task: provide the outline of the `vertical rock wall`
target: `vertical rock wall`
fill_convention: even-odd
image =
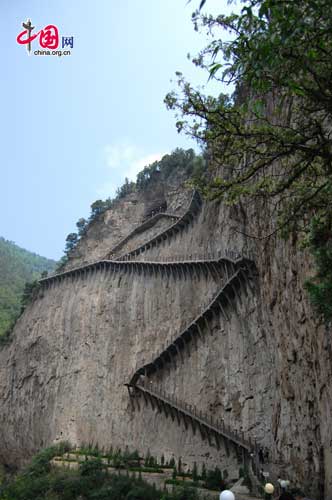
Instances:
[[[67,278],[43,294],[24,314],[16,326],[12,343],[0,353],[0,407],[2,422],[0,433],[0,459],[9,464],[29,456],[39,448],[55,440],[68,439],[74,443],[97,442],[101,446],[128,446],[144,453],[149,449],[152,454],[180,457],[189,464],[206,462],[208,466],[217,464],[235,476],[239,465],[233,452],[228,456],[224,447],[219,451],[190,431],[141,404],[141,411],[133,411],[124,385],[137,367],[149,362],[174,335],[188,324],[220,287],[220,283],[202,274],[187,279],[158,273],[115,272],[111,275],[100,271],[83,278]],[[181,398],[249,435],[268,448],[275,473],[300,483],[315,495],[325,486],[325,498],[332,498],[331,435],[332,386],[330,333],[316,323],[302,285],[312,266],[308,256],[299,252],[292,243],[275,239],[266,244],[240,234],[255,232],[257,216],[211,203],[204,205],[199,215],[187,228],[139,256],[141,260],[168,259],[175,255],[185,258],[234,250],[253,253],[259,276],[254,290],[238,302],[227,323],[220,317],[212,321],[213,335],[205,338],[184,362],[168,372],[161,371],[155,378],[158,384]],[[96,255],[109,245],[108,236],[96,245]],[[89,235],[80,246],[89,252]],[[182,200],[180,193],[172,200]]]

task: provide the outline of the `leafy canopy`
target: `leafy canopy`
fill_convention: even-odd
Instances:
[[[180,93],[171,92],[165,99],[168,108],[175,110],[178,118],[177,128],[193,137],[210,152],[212,160],[211,176],[200,179],[199,185],[211,199],[222,199],[228,204],[256,202],[260,201],[268,207],[275,225],[270,234],[257,233],[256,238],[264,238],[281,229],[286,236],[291,230],[296,234],[310,233],[315,216],[316,231],[319,220],[325,229],[329,226],[332,215],[332,2],[328,0],[245,0],[240,14],[212,16],[204,15],[198,11],[192,15],[196,29],[207,29],[211,36],[211,42],[192,62],[206,70],[209,78],[223,84],[234,84],[236,89],[233,95],[221,94],[216,98],[206,95],[196,89],[178,73]],[[312,248],[319,270],[318,282],[308,289],[317,301],[330,301],[328,318],[332,318],[332,298],[329,284],[318,290],[319,280],[329,270],[329,251],[323,250],[322,243],[316,248],[317,240],[308,237],[307,241]],[[331,245],[331,232],[324,232],[329,235],[323,246]]]
[[[179,118],[177,127],[194,137],[204,146],[212,149],[214,165],[223,167],[222,175],[214,176],[206,191],[213,198],[221,198],[234,204],[244,197],[259,197],[275,201],[276,212],[282,225],[299,224],[305,214],[311,213],[312,208],[326,209],[326,198],[331,196],[332,153],[331,130],[332,96],[331,78],[332,74],[332,2],[325,0],[305,0],[301,2],[282,0],[245,0],[241,14],[215,17],[194,13],[194,21],[197,27],[208,28],[213,38],[210,44],[194,59],[195,63],[208,71],[209,77],[223,83],[234,83],[237,89],[233,96],[222,94],[217,98],[207,96],[196,90],[179,73],[180,96],[173,92],[166,96],[167,107],[176,110]],[[225,31],[232,33],[232,41],[225,41],[218,37],[218,33],[225,37]]]

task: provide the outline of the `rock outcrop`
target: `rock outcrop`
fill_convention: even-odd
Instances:
[[[227,439],[210,439],[208,431],[196,432],[186,419],[171,411],[168,420],[163,409],[142,393],[148,379],[158,391],[188,405],[186,410],[211,417],[245,441],[268,449],[271,474],[279,475],[301,485],[318,498],[332,498],[332,375],[331,336],[325,327],[317,325],[303,288],[311,267],[310,256],[299,252],[294,243],[271,238],[267,244],[244,235],[253,233],[258,224],[270,225],[268,211],[257,214],[208,202],[188,213],[192,193],[173,181],[158,191],[158,201],[166,202],[167,216],[152,215],[149,223],[139,228],[153,202],[151,195],[131,194],[93,223],[62,275],[43,281],[39,296],[26,310],[16,325],[11,343],[0,352],[0,461],[9,464],[20,464],[40,448],[52,442],[67,439],[76,444],[95,442],[101,447],[127,446],[152,455],[179,458],[191,467],[194,462],[227,469],[231,478],[237,478],[243,457]],[[179,343],[175,362],[165,354],[174,342],[201,314],[236,270],[233,262],[241,255],[256,266],[248,286],[241,282],[229,295],[201,324],[202,335],[186,334],[190,342]],[[155,371],[139,373],[146,380],[133,398],[129,396],[126,386],[141,367],[145,367],[159,358],[163,361]]]

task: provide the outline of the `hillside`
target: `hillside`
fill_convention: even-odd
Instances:
[[[26,282],[31,281],[38,278],[43,271],[52,271],[56,265],[55,261],[45,258],[21,248],[14,243],[6,240],[0,236],[0,336],[2,336],[20,312],[20,298]]]

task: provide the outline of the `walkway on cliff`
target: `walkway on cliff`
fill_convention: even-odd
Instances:
[[[201,197],[197,191],[193,191],[192,197],[186,212],[167,228],[134,249],[118,257],[117,260],[128,260],[136,257],[145,251],[168,241],[175,235],[183,231],[195,218],[199,212],[202,205]],[[111,257],[117,251],[119,244],[113,248],[108,256]],[[143,226],[141,225],[135,230],[137,231]],[[143,225],[147,223],[144,221]]]
[[[215,419],[210,415],[183,401],[157,387],[150,378],[166,368],[170,370],[177,367],[178,362],[185,363],[185,356],[190,357],[190,347],[198,349],[198,340],[205,342],[206,336],[213,335],[211,323],[216,317],[219,322],[221,316],[224,321],[229,321],[231,312],[236,310],[236,301],[242,302],[241,293],[247,294],[247,288],[253,291],[256,272],[253,262],[248,259],[241,259],[237,261],[229,262],[233,271],[210,302],[190,324],[155,355],[150,362],[138,367],[128,383],[126,383],[133,409],[141,409],[140,399],[143,399],[146,405],[150,404],[152,409],[171,417],[173,421],[177,420],[178,425],[184,424],[186,431],[190,427],[195,435],[198,429],[202,440],[207,439],[210,446],[214,445],[219,449],[222,441],[229,456],[230,446],[234,448],[238,461],[244,463],[256,488],[259,483],[257,476],[257,456],[258,444],[243,432],[239,432],[226,425],[223,421]],[[199,261],[202,266],[209,265],[211,261]]]
[[[194,405],[190,405],[167,393],[161,389],[153,385],[152,381],[141,381],[133,386],[128,384],[128,389],[133,405],[140,405],[139,400],[141,395],[143,397],[145,404],[150,403],[152,410],[156,409],[160,413],[164,413],[167,419],[169,415],[174,422],[175,418],[179,423],[183,422],[186,429],[190,426],[194,435],[198,429],[203,440],[207,439],[210,445],[213,445],[212,438],[214,438],[217,449],[220,449],[220,442],[223,441],[227,452],[229,455],[229,441],[243,451],[249,452],[255,447],[255,443],[250,439],[246,439],[244,434],[233,430],[221,420],[215,419],[210,415],[199,410]]]
[[[231,445],[239,457],[248,464],[253,453],[257,454],[257,444],[245,435],[225,426],[223,422],[215,420],[210,416],[166,393],[151,383],[150,377],[167,367],[169,369],[176,368],[178,362],[185,363],[185,356],[190,357],[191,348],[198,349],[198,340],[205,341],[207,336],[213,334],[211,324],[215,319],[229,321],[231,312],[236,310],[236,301],[242,302],[242,293],[247,294],[248,288],[253,291],[256,272],[254,263],[249,257],[233,251],[220,252],[216,255],[193,255],[172,257],[168,259],[136,260],[134,259],[149,250],[169,242],[191,224],[200,212],[202,201],[198,193],[194,191],[189,205],[186,211],[181,217],[161,212],[146,220],[113,247],[106,259],[89,263],[67,271],[49,276],[40,280],[41,288],[49,288],[67,279],[86,279],[94,273],[116,273],[120,272],[159,275],[180,280],[190,279],[204,275],[208,280],[209,276],[221,284],[220,289],[194,320],[190,322],[184,330],[178,334],[158,353],[151,357],[151,361],[138,368],[126,384],[133,406],[135,401],[140,409],[139,398],[142,397],[146,403],[150,402],[151,406],[179,423],[183,422],[187,430],[189,426],[195,434],[198,428],[202,439],[207,439],[210,445],[214,443],[219,449],[221,440],[228,454]],[[133,236],[150,228],[161,217],[167,217],[175,221],[167,228],[134,249],[118,257],[115,255]]]
[[[222,286],[213,298],[197,317],[162,350],[162,352],[158,353],[151,362],[137,369],[129,383],[130,386],[135,386],[138,382],[141,376],[149,377],[163,368],[168,364],[176,366],[176,360],[180,359],[183,363],[184,359],[184,352],[190,356],[190,343],[197,347],[197,340],[199,339],[203,341],[206,334],[212,334],[212,330],[210,327],[210,321],[221,313],[224,320],[229,321],[229,315],[228,308],[235,309],[235,299],[241,300],[241,291],[247,294],[246,287],[252,287],[249,280],[252,278],[251,269],[244,267],[236,268],[234,262],[235,271],[233,273]],[[237,261],[237,266],[243,265],[243,260]]]
[[[103,260],[89,263],[63,272],[51,274],[48,276],[39,280],[39,283],[44,287],[49,287],[66,279],[86,279],[92,274],[98,272],[102,273],[107,272],[113,273],[118,272],[124,272],[144,274],[148,273],[153,275],[172,276],[176,279],[181,279],[194,276],[198,277],[202,272],[206,277],[211,276],[219,279],[224,274],[227,276],[235,269],[242,265],[249,265],[251,261],[245,256],[240,256],[236,254],[238,258],[235,260],[220,254],[214,256],[210,254],[205,256],[203,255],[189,256],[183,260],[173,260],[172,258],[163,260],[144,261],[126,260],[122,261],[118,260]]]

